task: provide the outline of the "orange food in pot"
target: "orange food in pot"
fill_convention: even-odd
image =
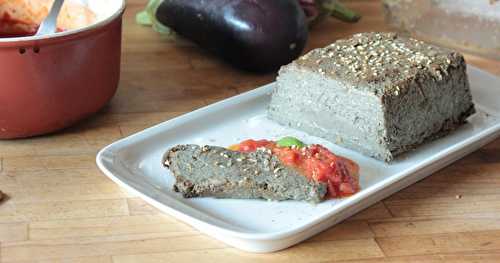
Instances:
[[[0,34],[4,36],[20,36],[34,34],[42,20],[46,17],[54,0],[0,0]],[[90,9],[74,1],[66,1],[62,8],[61,12],[58,18],[58,28],[61,30],[70,30],[84,27],[95,22],[96,16]]]

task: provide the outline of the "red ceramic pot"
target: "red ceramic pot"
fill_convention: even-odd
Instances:
[[[85,27],[41,37],[0,38],[0,139],[27,137],[52,132],[68,126],[98,111],[113,97],[118,86],[120,71],[121,39],[122,16],[125,6],[125,0],[104,1],[100,0],[89,0],[101,8],[105,6],[104,2],[108,2],[106,17],[102,17],[95,23]]]

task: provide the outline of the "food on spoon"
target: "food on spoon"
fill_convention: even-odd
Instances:
[[[271,200],[298,200],[316,203],[328,197],[342,197],[349,196],[359,191],[358,175],[359,167],[352,161],[334,154],[324,147],[316,144],[307,146],[295,139],[303,146],[279,146],[276,142],[265,140],[247,140],[232,146],[228,149],[215,146],[181,145],[175,146],[166,153],[163,160],[164,165],[169,168],[176,180],[174,190],[182,193],[184,197],[210,196],[220,198],[264,199]]]
[[[413,39],[401,37],[394,33],[361,33],[347,39],[340,40],[324,48],[314,50],[281,69],[277,81],[268,111],[268,116],[279,123],[305,131],[312,135],[322,137],[338,144],[384,161],[391,161],[397,156],[425,142],[445,135],[465,122],[467,118],[475,112],[466,72],[466,64],[462,55],[456,52],[432,45]]]
[[[0,37],[19,37],[33,35],[37,30],[39,25],[48,14],[54,0],[0,0]],[[58,31],[77,29],[91,24],[96,21],[96,15],[87,6],[75,1],[66,1],[61,10],[58,20]]]

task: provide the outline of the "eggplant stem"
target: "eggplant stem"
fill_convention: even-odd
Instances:
[[[345,6],[337,1],[324,1],[322,5],[323,8],[332,16],[336,18],[345,22],[351,23],[355,23],[361,19],[361,15]]]
[[[147,26],[151,26],[153,23],[147,12],[147,11],[144,10],[136,14],[136,22],[141,25]]]

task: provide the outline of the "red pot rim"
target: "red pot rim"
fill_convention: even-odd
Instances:
[[[126,0],[120,0],[121,4],[119,8],[111,15],[104,19],[96,23],[80,28],[61,32],[57,32],[53,34],[44,35],[40,36],[29,36],[6,38],[0,38],[0,46],[5,46],[5,44],[16,44],[27,42],[32,42],[36,41],[61,38],[79,34],[83,32],[92,31],[103,27],[111,23],[116,19],[122,16],[125,10],[126,4]]]

